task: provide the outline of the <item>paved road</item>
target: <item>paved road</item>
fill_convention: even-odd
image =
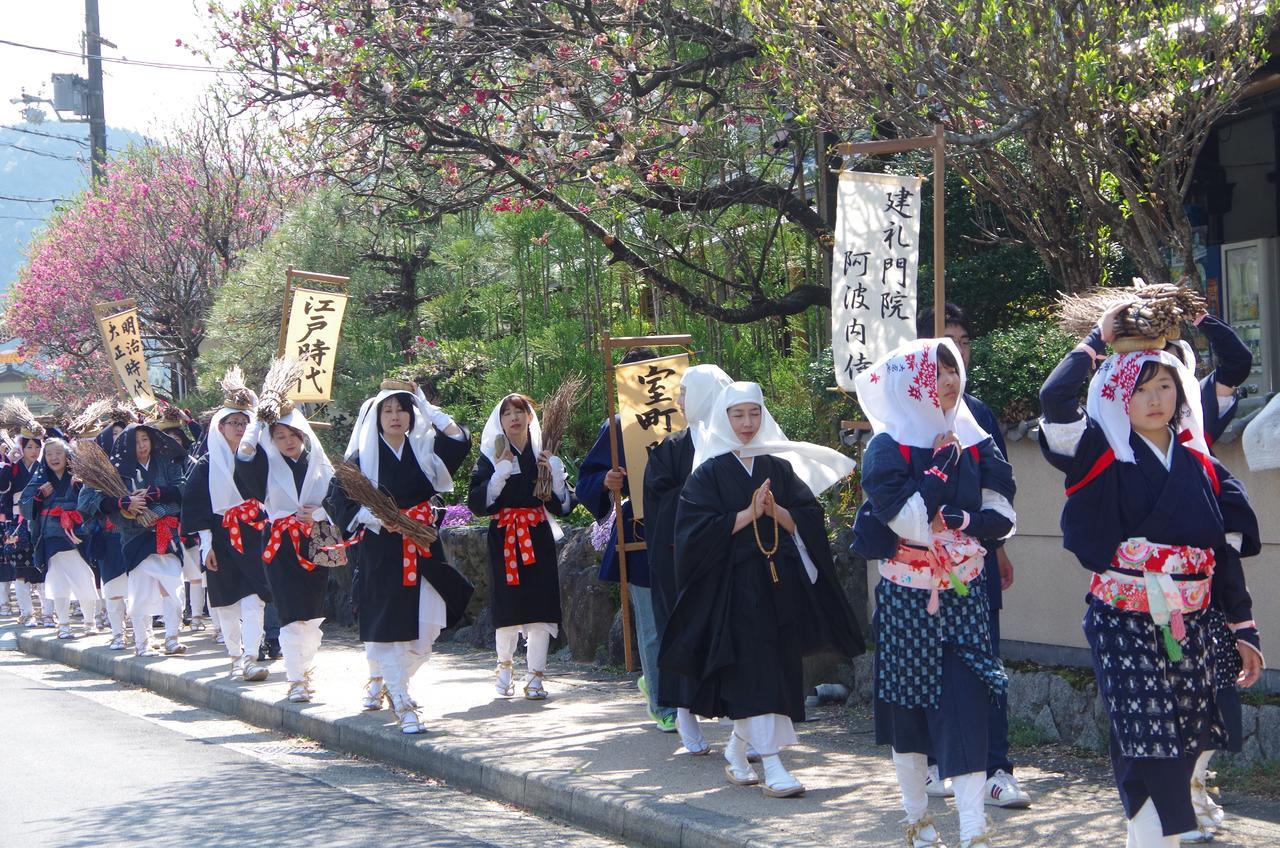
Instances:
[[[549,846],[603,848],[613,843],[411,775],[328,751],[307,740],[284,738],[204,709],[197,709],[95,675],[7,651],[0,651],[0,845],[30,848],[213,846],[435,846],[453,848]]]

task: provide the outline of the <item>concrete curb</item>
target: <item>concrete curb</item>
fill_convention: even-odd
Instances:
[[[357,755],[433,777],[454,786],[627,843],[662,848],[759,848],[782,845],[792,848],[819,848],[818,844],[664,797],[652,792],[627,790],[596,778],[559,770],[520,770],[502,757],[487,758],[449,745],[447,737],[400,735],[370,714],[339,714],[330,708],[267,698],[268,692],[228,681],[219,671],[197,670],[181,673],[164,668],[165,659],[138,659],[132,655],[22,631],[16,637],[22,652],[154,691],[160,695],[225,714],[266,729],[310,738],[330,749]]]

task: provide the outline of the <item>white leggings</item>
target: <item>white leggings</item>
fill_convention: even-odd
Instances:
[[[128,574],[128,607],[132,621],[136,643],[140,646],[145,645],[150,634],[152,615],[163,614],[166,638],[176,638],[181,624],[181,563],[174,554],[150,554]]]
[[[292,622],[280,628],[279,639],[285,667],[286,679],[291,682],[300,682],[312,667],[323,636],[321,625],[324,620],[323,617],[309,620]]]
[[[228,655],[235,659],[251,653],[255,658],[263,638],[265,603],[257,594],[251,594],[232,604],[213,608],[212,612],[216,621],[219,623]]]
[[[127,593],[128,579],[128,574],[121,574],[102,585],[102,593],[111,630],[113,636],[124,636],[127,611],[125,597]]]
[[[783,747],[796,744],[797,740],[792,721],[789,717],[777,714],[766,714],[733,721],[733,732],[763,756],[777,755]]]
[[[893,750],[892,757],[903,798],[903,806],[909,822],[917,822],[925,815],[928,805],[928,797],[925,789],[928,771],[927,755],[913,753],[903,754]],[[960,824],[961,839],[970,840],[987,832],[983,795],[986,778],[985,771],[951,777]]]
[[[56,553],[50,558],[45,583],[46,596],[53,600],[60,625],[70,626],[70,606],[72,595],[79,602],[86,627],[93,626],[99,598],[92,570],[76,549]]]
[[[498,628],[495,632],[496,649],[499,662],[511,663],[518,645],[519,636],[523,634],[526,641],[526,660],[530,678],[533,672],[545,672],[550,640],[558,633],[558,625],[552,623],[539,622]]]
[[[31,584],[25,580],[20,578],[16,580],[15,592],[20,613],[24,617],[30,617],[34,612],[31,590]]]
[[[1178,835],[1164,836],[1159,815],[1152,801],[1148,799],[1133,818],[1128,821],[1126,848],[1178,848],[1180,841]]]

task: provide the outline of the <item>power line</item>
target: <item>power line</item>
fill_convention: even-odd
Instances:
[[[27,216],[22,216],[0,215],[0,220],[7,220],[28,221],[43,222],[49,220],[46,218]]]
[[[20,151],[57,160],[72,161],[83,163],[87,160],[82,157],[55,153],[26,147],[10,142],[0,141],[0,146],[11,148]]]
[[[0,195],[0,201],[6,201],[30,203],[59,203],[66,202],[66,198],[33,198],[14,196]]]
[[[4,130],[48,138],[69,141],[88,148],[89,144],[87,140],[63,135],[42,132],[29,129],[11,126],[0,126],[0,130]]]
[[[230,69],[165,62],[142,60],[134,60],[122,57],[101,57],[101,61],[125,65],[170,70],[178,70],[202,72],[220,74],[231,73]],[[14,47],[81,59],[85,57],[81,52],[40,46],[22,43],[4,39],[0,39],[0,44]]]

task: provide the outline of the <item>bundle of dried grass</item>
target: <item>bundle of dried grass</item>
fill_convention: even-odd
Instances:
[[[112,423],[120,423],[126,425],[133,423],[141,423],[143,416],[131,399],[117,401],[112,405],[109,416]]]
[[[417,522],[403,515],[392,496],[378,489],[370,479],[363,474],[358,466],[348,461],[341,460],[334,463],[334,476],[349,498],[369,510],[389,530],[405,536],[426,549],[438,539],[438,528]]]
[[[86,485],[101,492],[106,496],[117,500],[129,497],[131,493],[107,455],[97,443],[91,440],[77,442],[73,450],[73,473]],[[156,514],[145,507],[139,514],[126,510],[125,515],[147,526],[155,522]]]
[[[110,424],[113,405],[112,401],[104,399],[90,403],[79,415],[72,418],[68,424],[67,431],[70,435],[79,438],[87,438],[97,434]]]
[[[245,382],[242,370],[239,366],[231,366],[219,382],[224,395],[223,405],[238,409],[248,410],[254,407],[254,395]]]
[[[580,403],[586,383],[582,376],[571,372],[543,405],[543,414],[540,422],[542,429],[542,450],[553,454],[557,452],[572,416],[574,408]],[[538,477],[534,490],[534,495],[544,502],[552,499],[551,469],[547,463],[539,462]]]
[[[303,371],[302,361],[296,358],[278,358],[273,361],[266,376],[257,409],[257,417],[269,426],[289,414],[294,408],[294,402],[288,398],[289,393],[300,381]]]
[[[1130,306],[1117,314],[1115,327],[1116,339],[1112,346],[1119,351],[1163,347],[1167,340],[1179,338],[1181,322],[1191,322],[1206,309],[1205,300],[1198,292],[1187,286],[1166,284],[1145,284],[1140,282],[1129,288],[1099,288],[1081,295],[1063,295],[1059,310],[1059,323],[1066,332],[1076,336],[1087,335],[1107,310],[1123,302],[1132,302]]]
[[[5,399],[3,407],[0,407],[0,415],[9,430],[18,432],[23,436],[30,438],[44,438],[46,432],[44,426],[39,423],[24,400],[18,397],[10,397]]]

